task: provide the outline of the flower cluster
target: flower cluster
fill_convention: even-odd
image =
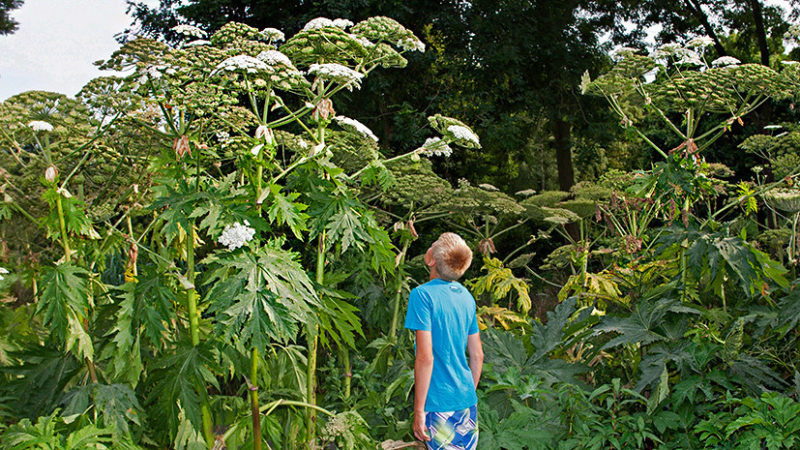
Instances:
[[[336,27],[342,29],[348,28],[354,24],[350,20],[338,18],[340,19],[331,20],[324,17],[318,17],[310,21],[304,26],[303,31],[307,31],[319,28],[330,27]]]
[[[334,119],[338,124],[344,128],[351,129],[357,132],[365,137],[369,138],[377,142],[378,138],[369,128],[360,122],[354,119],[349,118],[344,116],[335,116]]]
[[[468,128],[463,126],[457,125],[451,125],[446,128],[453,135],[456,140],[462,140],[467,141],[476,145],[479,145],[479,139],[477,135]]]
[[[186,36],[194,37],[199,38],[203,38],[207,37],[207,33],[199,28],[194,26],[183,24],[185,25],[178,25],[170,29],[178,34],[182,34]]]
[[[691,39],[686,45],[689,48],[703,48],[708,47],[714,44],[713,39],[707,36],[702,36]]]
[[[215,133],[215,136],[217,140],[221,143],[227,143],[230,139],[231,138],[229,133],[225,131],[220,131]]]
[[[285,41],[285,36],[283,32],[275,28],[268,28],[261,29],[261,34],[270,41],[272,42]]]
[[[263,51],[257,55],[257,59],[265,63],[270,66],[280,65],[284,65],[289,67],[294,68],[294,66],[289,58],[284,54],[279,51],[275,50],[267,50]]]
[[[267,64],[260,60],[247,55],[240,55],[231,57],[219,63],[216,67],[217,70],[224,70],[231,71],[244,70],[249,73],[269,72],[270,68]]]
[[[206,40],[198,39],[184,44],[185,47],[193,47],[197,46],[210,45],[211,43],[210,41]]]
[[[348,34],[348,36],[352,38],[358,42],[364,47],[366,48],[370,48],[375,46],[375,43],[366,38],[365,37],[353,34]]]
[[[711,63],[713,67],[724,67],[735,66],[740,65],[741,61],[733,57],[727,56],[723,56],[716,59]]]
[[[676,54],[680,59],[676,61],[676,64],[680,64],[698,66],[705,66],[701,56],[697,51],[691,50],[687,48],[679,48]]]
[[[789,40],[800,41],[800,26],[799,24],[795,24],[791,26],[790,26],[789,30],[784,34],[784,38],[788,39]]]
[[[326,64],[312,64],[308,70],[308,74],[317,76],[321,79],[347,84],[351,83],[360,88],[360,81],[364,76],[363,74],[340,64],[332,63],[328,63]]]
[[[341,18],[337,18],[332,21],[334,26],[343,29],[349,28],[355,24],[350,20]]]
[[[255,229],[249,227],[249,222],[245,220],[243,225],[237,222],[232,225],[227,225],[220,236],[218,242],[223,245],[228,247],[229,250],[232,251],[242,246],[253,239],[255,233]]]
[[[662,58],[675,55],[676,52],[682,47],[678,44],[672,43],[666,43],[658,47],[650,56],[655,59]]]
[[[50,123],[43,121],[35,120],[29,122],[28,125],[33,131],[43,131],[48,132],[53,131],[54,127]]]
[[[2,267],[0,267],[0,281],[1,281],[5,278],[2,276],[9,273],[9,271],[8,270]]]
[[[418,150],[422,155],[427,156],[440,156],[449,157],[452,153],[452,148],[444,141],[438,137],[434,137],[432,138],[428,138],[424,143]]]
[[[157,80],[161,78],[165,72],[168,75],[174,75],[178,72],[174,68],[163,64],[161,65],[153,65],[143,68],[141,72],[142,74],[139,80],[139,84],[146,84],[148,77],[153,80]]]
[[[626,47],[624,46],[617,49],[613,52],[614,56],[621,58],[624,58],[635,54],[639,52],[639,50],[635,48],[631,47]]]
[[[424,52],[426,47],[424,43],[420,40],[415,37],[410,37],[396,41],[396,45],[403,50]]]

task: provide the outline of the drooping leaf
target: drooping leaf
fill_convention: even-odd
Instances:
[[[231,339],[235,336],[249,347],[265,348],[271,338],[284,343],[296,336],[299,324],[314,321],[310,308],[321,304],[309,277],[296,260],[295,254],[280,248],[280,242],[274,242],[250,252],[220,253],[205,260],[216,265],[206,283],[213,284],[206,297],[212,300],[209,311],[217,316],[221,334],[226,339]]]
[[[61,397],[65,389],[86,366],[72,354],[44,347],[33,347],[20,352],[13,352],[12,356],[23,362],[21,364],[0,369],[10,376],[11,381],[4,386],[0,386],[0,392],[7,396],[12,396],[16,417],[27,417],[34,418],[52,410]]]
[[[67,340],[71,334],[71,321],[79,321],[86,317],[86,312],[89,306],[88,291],[87,271],[83,268],[70,263],[65,263],[54,266],[44,267],[40,284],[43,288],[37,308],[36,314],[44,312],[43,323],[52,330],[53,335],[58,341],[63,342]]]
[[[147,380],[152,384],[152,390],[148,397],[153,405],[154,419],[166,424],[172,436],[176,433],[179,425],[179,414],[183,411],[185,416],[196,430],[201,430],[201,404],[207,400],[207,385],[218,387],[217,377],[213,374],[218,372],[214,350],[204,342],[197,346],[192,346],[190,342],[184,340],[179,342],[173,351],[165,354],[151,365],[151,371]]]

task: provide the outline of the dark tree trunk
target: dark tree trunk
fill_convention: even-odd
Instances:
[[[696,2],[696,0],[684,0],[684,3],[691,12],[694,17],[699,21],[707,35],[714,41],[714,47],[719,56],[725,56],[727,53],[710,23],[708,17],[702,9],[701,4]]]
[[[569,123],[560,119],[552,119],[554,143],[556,151],[557,169],[558,173],[559,189],[563,191],[569,191],[574,184],[574,172],[571,154],[571,127]],[[577,242],[580,238],[579,228],[576,223],[570,223],[565,225],[566,232]]]
[[[766,34],[763,17],[762,6],[759,0],[747,0],[751,7],[755,25],[759,50],[760,50],[761,64],[769,67],[770,63],[770,55],[767,43]]]
[[[553,119],[552,122],[557,164],[559,186],[560,190],[567,191],[574,185],[574,172],[571,155],[570,132],[570,124],[560,119]]]

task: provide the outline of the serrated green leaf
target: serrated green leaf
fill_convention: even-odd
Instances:
[[[294,201],[299,197],[300,193],[291,193],[285,196],[281,192],[282,186],[272,184],[268,187],[271,194],[267,199],[272,202],[268,209],[268,216],[271,223],[285,224],[289,226],[293,233],[298,239],[303,240],[302,232],[308,229],[306,223],[309,216],[302,212],[307,209],[309,205]]]
[[[84,269],[69,263],[64,263],[56,266],[43,268],[40,284],[43,288],[36,312],[37,314],[44,312],[43,323],[51,329],[55,338],[63,343],[70,337],[70,330],[73,325],[72,321],[82,321],[86,316],[86,312],[89,306],[88,294],[89,295],[87,278],[88,272]]]

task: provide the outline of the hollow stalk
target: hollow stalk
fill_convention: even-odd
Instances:
[[[251,403],[251,409],[253,425],[253,433],[254,441],[253,450],[261,450],[262,446],[262,437],[260,419],[258,392],[258,348],[254,346],[251,352],[251,370],[250,374],[251,384],[249,387],[249,391]]]
[[[395,292],[393,310],[393,314],[390,331],[390,338],[393,342],[396,337],[398,319],[400,307],[400,303],[402,292],[402,277],[405,275],[402,269],[409,244],[407,239],[400,253],[400,258],[398,259],[397,272],[395,283],[396,288]]]
[[[187,306],[189,318],[191,342],[195,347],[199,345],[199,316],[197,306],[197,293],[194,286],[195,278],[194,245],[195,238],[194,223],[190,222],[187,234],[186,252],[187,254],[187,273],[186,277],[192,285],[187,291]],[[210,411],[205,400],[201,407],[203,434],[210,449],[213,446],[215,439]]]
[[[317,324],[308,327],[308,333],[309,345],[307,363],[307,374],[306,401],[312,405],[316,405],[316,396],[315,392],[317,356],[319,340],[319,327]],[[320,286],[324,281],[324,270],[325,248],[326,233],[323,231],[318,240],[316,271],[316,281]],[[306,424],[308,432],[308,440],[309,444],[313,443],[315,436],[316,410],[312,409],[308,409],[306,415]]]

